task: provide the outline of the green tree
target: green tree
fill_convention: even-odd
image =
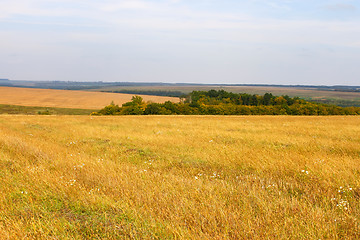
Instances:
[[[114,115],[120,112],[121,108],[112,101],[110,104],[111,105],[106,106],[98,112],[100,113],[98,114],[105,115]]]
[[[147,115],[156,115],[161,114],[161,105],[157,103],[151,103],[147,105],[144,111],[144,114]]]
[[[122,105],[121,114],[126,115],[143,115],[146,107],[146,103],[144,102],[142,97],[138,96],[133,96],[131,101],[126,103]]]

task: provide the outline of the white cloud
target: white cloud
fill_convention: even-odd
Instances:
[[[106,3],[101,4],[100,10],[108,12],[115,12],[121,10],[127,10],[132,9],[130,10],[143,9],[148,9],[150,6],[151,5],[144,1],[132,0],[127,0],[123,1],[118,1],[114,2]]]
[[[51,7],[51,4],[62,3],[72,3],[68,0],[60,1],[56,0],[52,1],[46,0],[4,0],[0,2],[0,15],[3,18],[8,18],[20,16],[28,16],[45,17],[43,16],[51,17],[55,17],[64,16],[62,17],[75,16],[82,12],[81,9],[76,9],[61,7]]]
[[[90,1],[80,0],[76,1],[66,0],[5,0],[0,3],[0,13],[10,16],[16,14],[36,16],[37,20],[24,22],[16,19],[6,21],[38,25],[93,27],[106,28],[116,38],[129,29],[136,31],[151,31],[155,34],[166,30],[168,35],[177,36],[184,38],[218,40],[237,42],[263,42],[275,44],[328,44],[347,45],[353,43],[355,38],[360,38],[359,22],[354,21],[350,22],[311,20],[285,20],[257,17],[249,15],[219,13],[215,10],[209,11],[192,10],[188,8],[146,1],[132,0],[115,1],[111,0],[99,1]],[[58,19],[53,19],[49,16],[63,16],[70,21],[63,22]],[[66,3],[70,6],[75,3],[84,5],[88,7],[65,7]],[[71,17],[82,18],[83,22],[71,22]],[[43,21],[39,20],[39,16],[50,17]],[[141,13],[133,12],[127,10],[139,10]],[[89,34],[95,34],[90,28]],[[126,11],[119,15],[118,11]],[[57,6],[58,3],[62,3],[61,7]]]
[[[256,72],[260,66],[267,65],[266,75],[271,75],[273,65],[283,65],[295,71],[298,63],[308,67],[313,64],[316,69],[316,61],[324,67],[326,60],[332,56],[341,56],[346,60],[346,53],[351,61],[347,65],[353,65],[358,59],[360,33],[359,20],[344,21],[310,20],[305,18],[294,20],[266,16],[258,16],[240,9],[236,12],[229,10],[219,11],[215,8],[194,8],[177,0],[150,1],[137,0],[0,0],[0,21],[10,27],[0,30],[0,37],[2,41],[0,48],[1,61],[5,63],[8,55],[14,61],[22,61],[30,65],[36,62],[49,65],[47,61],[52,58],[58,59],[59,66],[72,64],[80,69],[85,69],[83,74],[86,75],[86,68],[90,66],[96,69],[97,63],[102,67],[100,73],[107,74],[107,65],[111,74],[116,74],[119,66],[123,66],[129,80],[138,80],[154,74],[151,80],[155,80],[156,76],[163,80],[182,67],[187,70],[187,74],[201,77],[224,76],[235,79],[234,75],[260,79],[264,74],[260,71]],[[269,1],[268,4],[279,4],[272,7],[287,9],[289,1]],[[306,62],[302,48],[308,49],[314,59],[311,64]],[[7,66],[12,67],[13,71],[22,68],[9,62]],[[141,76],[134,73],[140,68],[145,70]],[[81,65],[83,55],[87,59],[88,65]],[[273,77],[282,76],[280,69]],[[59,76],[51,79],[58,79],[65,76],[58,72]],[[164,68],[168,69],[167,74],[161,75]],[[179,79],[185,77],[185,73],[179,75]],[[345,54],[340,54],[343,49],[347,49]],[[335,52],[329,52],[327,48],[332,48]],[[73,71],[66,74],[69,79]],[[17,74],[27,74],[19,70]],[[335,5],[339,8],[348,8],[343,6]],[[17,23],[13,29],[11,23]],[[205,71],[213,73],[207,75]],[[27,17],[22,19],[19,15]],[[26,54],[23,59],[21,54]],[[37,74],[34,70],[33,77]]]
[[[357,10],[356,6],[355,6],[351,4],[337,3],[339,4],[333,4],[327,5],[324,7],[328,10],[335,11],[353,11]]]

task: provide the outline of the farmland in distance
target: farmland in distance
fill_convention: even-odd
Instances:
[[[287,116],[131,116],[105,117],[75,116],[0,116],[0,194],[0,235],[10,239],[23,238],[38,238],[83,239],[95,238],[144,239],[273,239],[358,239],[360,235],[359,219],[360,215],[360,118],[352,116],[311,117]]]
[[[113,102],[120,105],[131,100],[133,94],[106,93],[102,92],[95,92],[64,90],[42,89],[27,88],[7,87],[0,87],[0,103],[8,105],[33,106],[42,107],[72,108],[79,109],[100,109],[114,101]],[[167,97],[151,96],[145,95],[141,97],[146,101],[158,102],[161,103],[167,101],[179,102],[178,98]]]
[[[153,91],[176,92],[189,93],[195,90],[200,91],[208,91],[212,89],[217,90],[224,90],[229,92],[240,93],[257,94],[262,95],[266,93],[271,93],[276,96],[287,95],[291,97],[299,97],[305,100],[328,104],[333,104],[344,107],[351,106],[355,106],[360,107],[360,91],[344,91],[340,89],[336,90],[330,90],[326,88],[317,88],[316,86],[308,87],[297,87],[275,86],[252,86],[210,85],[195,85],[173,86],[155,86],[119,86],[105,87],[97,89],[91,89],[88,91],[123,91],[144,92],[148,91],[150,93]]]

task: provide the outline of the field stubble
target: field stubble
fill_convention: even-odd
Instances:
[[[10,105],[30,106],[43,107],[70,108],[81,109],[91,109],[98,110],[111,103],[112,101],[116,104],[121,105],[124,103],[131,101],[133,94],[106,93],[102,92],[75,91],[71,90],[36,89],[30,88],[7,87],[0,87],[0,103]],[[142,95],[140,95],[144,100],[158,103],[162,103],[166,101],[179,102],[179,98]]]
[[[59,116],[0,116],[0,194],[0,236],[7,238],[46,238],[63,239],[114,238],[137,239],[147,238],[160,239],[257,239],[261,238],[284,239],[321,239],[360,238],[359,218],[360,214],[360,117],[299,117],[277,116],[226,117],[222,116],[123,116],[119,117]]]

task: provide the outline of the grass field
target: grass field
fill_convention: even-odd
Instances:
[[[222,239],[360,239],[360,118],[336,116],[328,117],[250,116],[243,117],[205,116],[132,116],[110,117],[70,116],[19,116],[2,115],[0,121],[0,237],[7,239]]]
[[[135,86],[111,87],[98,89],[98,91],[132,90],[153,91],[180,91],[184,93],[189,93],[194,90],[208,91],[212,89],[218,90],[222,89],[226,91],[237,93],[241,93],[256,94],[262,95],[266,93],[271,93],[276,96],[287,95],[291,97],[299,97],[308,100],[316,101],[324,103],[333,104],[341,106],[356,106],[360,107],[360,92],[353,92],[331,91],[322,91],[314,89],[308,88],[273,87],[253,86],[194,86],[188,85],[190,86],[141,86],[143,87]],[[97,91],[92,89],[89,91]]]
[[[30,106],[63,108],[84,109],[100,109],[114,101],[114,103],[120,105],[131,100],[133,94],[106,93],[100,92],[75,91],[65,90],[38,89],[28,88],[4,87],[0,87],[0,104],[11,105]],[[144,95],[142,96],[145,101],[159,102],[160,103],[167,101],[179,102],[178,98],[151,96]]]
[[[93,111],[94,113],[94,109],[82,109],[64,108],[44,107],[28,106],[8,105],[0,104],[0,114],[10,114],[41,115],[90,115]]]

